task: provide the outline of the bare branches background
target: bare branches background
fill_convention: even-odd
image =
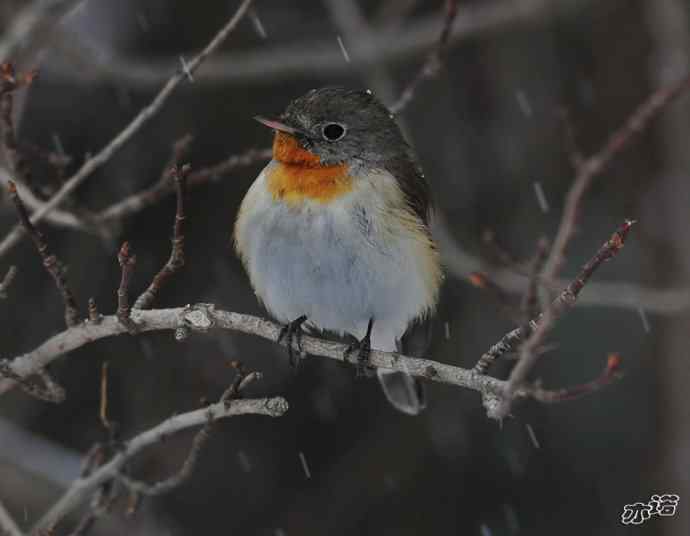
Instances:
[[[427,533],[499,534],[616,533],[623,505],[647,498],[652,488],[690,497],[686,482],[671,475],[686,464],[689,430],[682,409],[685,315],[690,305],[685,233],[687,222],[685,151],[688,98],[683,95],[620,150],[614,134],[641,102],[660,88],[683,88],[689,70],[685,2],[543,0],[458,1],[441,70],[416,87],[400,116],[436,194],[438,211],[434,229],[449,274],[429,353],[422,360],[374,352],[374,363],[409,369],[428,380],[429,409],[416,420],[397,415],[387,408],[373,382],[355,380],[351,367],[340,364],[342,345],[304,337],[310,356],[294,371],[274,339],[280,327],[265,318],[228,243],[238,202],[268,156],[269,136],[250,120],[255,113],[277,114],[291,98],[318,84],[370,86],[392,104],[419,72],[443,28],[446,1],[255,2],[253,8],[267,36],[259,35],[250,20],[230,20],[250,2],[120,2],[90,1],[47,15],[41,2],[30,3],[39,34],[7,30],[0,51],[16,50],[19,72],[40,71],[29,89],[16,93],[13,114],[17,148],[31,165],[26,177],[8,159],[0,178],[5,185],[13,178],[29,213],[43,214],[39,229],[62,264],[84,322],[64,330],[64,306],[29,239],[0,248],[0,358],[23,357],[4,363],[0,414],[40,437],[45,459],[64,461],[27,468],[19,448],[0,449],[0,527],[25,532],[50,525],[69,511],[56,535],[87,521],[89,534],[166,533],[320,534]],[[568,286],[596,249],[625,218],[638,220],[616,260],[601,266],[568,315],[525,347],[507,350],[486,376],[472,373],[478,357],[517,325],[513,320]],[[190,454],[191,436],[158,440],[156,422],[188,422],[204,429],[209,407],[222,412],[279,394],[290,402],[290,412],[271,422],[244,415],[217,426],[182,483],[170,493],[130,503],[131,491],[178,473]],[[41,482],[65,482],[61,464],[74,474],[73,460],[101,442],[116,447],[98,417],[101,362],[109,361],[108,417],[120,424],[120,440],[151,432],[156,446],[129,457],[120,476],[116,449],[73,488],[39,492]],[[152,311],[135,305],[161,267],[180,264],[170,243],[182,234],[171,229],[175,212],[184,216],[185,267],[156,292]],[[233,380],[236,359],[264,377],[247,388],[247,398],[213,405]],[[500,406],[509,373],[521,351],[534,357],[530,374],[508,388],[527,402]],[[195,73],[195,56],[226,21],[234,34]],[[136,255],[137,266],[126,275],[126,304],[115,295],[122,276],[116,254],[125,240]],[[167,169],[191,163],[183,212]],[[0,235],[5,236],[17,221],[12,199],[2,188]],[[652,527],[668,534],[688,534],[690,519],[681,509],[676,517]],[[539,276],[532,261],[540,236],[557,243]],[[0,11],[3,28],[26,28],[21,10]],[[18,380],[25,391],[67,398],[60,404],[45,404],[12,387]],[[577,153],[595,157],[576,159],[561,119],[566,109]],[[480,272],[487,290],[467,284],[472,272]],[[642,123],[636,121],[619,132],[634,134]],[[500,428],[485,415],[505,417]],[[534,195],[538,182],[548,205]],[[118,495],[103,485],[122,486]],[[123,317],[140,327],[128,330]],[[11,428],[0,428],[9,443]]]

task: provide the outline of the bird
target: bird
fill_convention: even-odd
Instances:
[[[244,265],[257,298],[284,327],[278,340],[286,338],[291,362],[293,336],[299,337],[304,329],[354,338],[346,353],[357,352],[358,373],[369,371],[368,360],[371,349],[392,352],[401,351],[403,337],[416,326],[424,326],[437,305],[443,272],[429,225],[432,208],[430,188],[391,111],[369,90],[327,87],[314,89],[290,102],[278,119],[254,118],[274,131],[272,158],[246,192],[236,218],[233,237],[237,254]],[[426,406],[420,384],[405,372],[379,368],[375,371],[388,401],[401,412],[416,416]]]

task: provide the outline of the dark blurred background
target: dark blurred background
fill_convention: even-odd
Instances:
[[[169,495],[147,500],[134,518],[124,519],[122,505],[97,523],[91,534],[403,535],[439,533],[488,536],[574,534],[690,534],[690,406],[687,401],[690,263],[689,96],[680,98],[595,181],[583,204],[578,232],[569,249],[563,277],[572,276],[624,218],[640,219],[623,253],[596,273],[596,281],[549,338],[555,347],[542,358],[534,374],[553,387],[588,381],[599,373],[610,351],[622,354],[624,379],[581,400],[551,405],[524,402],[502,426],[487,419],[477,393],[439,384],[428,384],[429,408],[417,418],[400,415],[386,404],[376,382],[355,379],[353,368],[315,357],[292,370],[282,347],[262,340],[220,330],[176,343],[170,332],[106,339],[64,356],[50,369],[67,391],[66,402],[54,406],[13,391],[0,400],[0,498],[24,526],[30,526],[78,474],[80,457],[106,435],[97,415],[101,362],[110,361],[110,417],[120,423],[125,438],[218,396],[232,379],[231,359],[265,375],[250,391],[256,396],[284,394],[291,406],[284,418],[238,417],[219,424],[190,480]],[[685,0],[462,0],[444,69],[421,88],[399,119],[423,166],[437,202],[437,236],[448,269],[430,359],[467,367],[516,323],[492,293],[468,285],[466,275],[480,268],[500,281],[516,281],[512,271],[498,260],[497,248],[522,262],[530,259],[540,236],[553,237],[573,176],[562,117],[567,110],[577,143],[585,154],[593,153],[653,89],[677,80],[690,71],[690,4]],[[442,26],[442,0],[257,0],[255,9],[266,35],[247,17],[218,53],[172,96],[162,112],[71,197],[69,207],[98,210],[157,181],[176,140],[189,133],[195,136],[187,160],[196,170],[248,149],[269,147],[271,134],[251,116],[277,114],[293,98],[314,87],[336,84],[370,88],[390,105],[422,65]],[[89,0],[10,49],[20,69],[39,67],[39,77],[16,103],[20,142],[72,156],[68,174],[102,147],[148,103],[183,58],[190,59],[236,9],[238,1]],[[231,229],[240,200],[264,164],[258,161],[189,193],[186,266],[157,302],[158,307],[210,301],[227,310],[264,315],[230,246]],[[83,310],[92,295],[104,314],[115,311],[118,280],[117,245],[129,239],[139,259],[132,289],[139,293],[168,257],[175,199],[170,195],[156,205],[109,227],[109,238],[42,224],[51,245],[69,267],[69,277]],[[20,271],[6,301],[0,301],[1,357],[30,350],[64,327],[61,300],[28,239],[0,260],[1,273],[14,263]],[[187,454],[191,432],[146,451],[132,466],[136,476],[154,481],[174,472]],[[678,514],[632,527],[620,524],[624,505],[649,499],[652,493],[680,494]],[[33,192],[45,198],[60,185],[54,171],[37,157],[31,159]],[[1,0],[0,19],[6,29],[29,2]],[[0,229],[9,230],[16,218],[10,202],[0,202]],[[511,305],[519,302],[520,278],[509,293]],[[493,372],[505,377],[505,363]],[[339,35],[350,58],[342,56]],[[548,207],[535,193],[541,187]]]

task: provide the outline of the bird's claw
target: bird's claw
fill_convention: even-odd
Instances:
[[[359,378],[367,376],[367,371],[370,365],[371,343],[371,334],[373,323],[373,319],[370,319],[368,325],[366,334],[363,339],[354,341],[346,348],[344,356],[346,361],[349,356],[356,351],[357,353],[356,376]]]
[[[293,347],[293,339],[297,344],[300,356],[303,352],[302,343],[302,331],[301,326],[307,319],[306,315],[303,315],[283,326],[277,338],[277,342],[280,343],[285,339],[288,352],[289,362],[292,367],[296,366],[295,353]]]

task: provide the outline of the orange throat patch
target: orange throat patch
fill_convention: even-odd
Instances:
[[[297,139],[293,136],[284,132],[276,132],[273,147],[273,158],[277,163],[270,171],[268,175],[268,188],[275,199],[283,200],[289,203],[298,203],[308,199],[324,203],[329,203],[352,190],[352,180],[348,173],[348,166],[344,164],[331,166],[322,165],[319,157],[301,147]]]

